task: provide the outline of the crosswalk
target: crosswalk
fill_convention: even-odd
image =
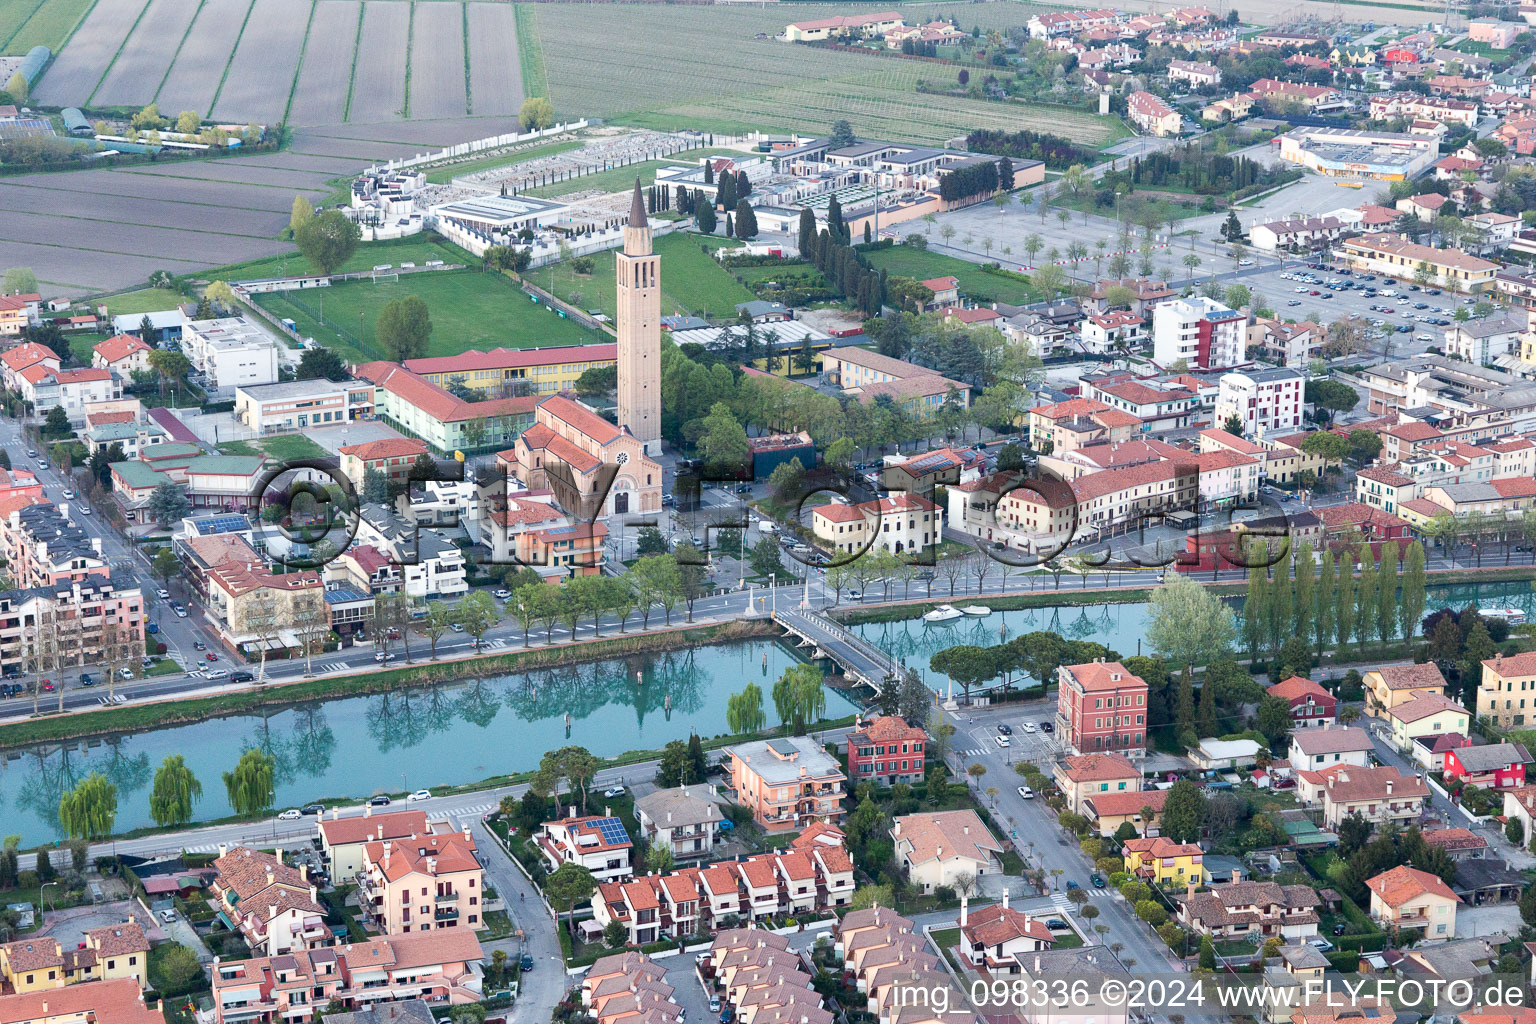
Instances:
[[[982,747],[966,749],[957,751],[957,755],[962,758],[972,758],[985,756],[989,751],[988,747],[984,746]]]
[[[1051,902],[1059,912],[1065,914],[1070,911],[1072,904],[1065,892],[1058,891],[1051,895]]]

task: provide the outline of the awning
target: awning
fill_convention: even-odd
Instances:
[[[219,911],[215,918],[226,927],[229,931],[235,931],[236,929],[233,923],[224,911]]]

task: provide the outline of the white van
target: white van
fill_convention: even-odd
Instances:
[[[771,521],[765,520],[759,523],[759,531],[765,534],[774,534],[778,532],[777,524]]]

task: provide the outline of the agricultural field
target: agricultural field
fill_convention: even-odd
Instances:
[[[311,17],[313,0],[254,0],[246,25],[214,101],[213,116],[222,121],[273,124],[283,119]]]
[[[861,135],[934,144],[978,127],[1051,129],[1099,145],[1125,133],[1120,121],[1073,109],[1006,104],[917,93],[917,80],[946,72],[923,63],[800,46],[755,36],[780,32],[787,21],[826,15],[823,8],[778,4],[762,8],[547,4],[529,8],[526,16],[536,22],[550,94],[558,115],[577,112],[660,129],[686,125],[729,133],[754,129],[826,131],[835,118],[847,117]],[[1032,12],[1028,4],[970,5],[956,13],[967,26],[973,21],[985,28],[1023,24]],[[929,19],[944,11],[920,8],[913,16]],[[729,59],[721,59],[728,42]]]
[[[165,289],[146,288],[138,290],[111,295],[99,300],[99,304],[107,305],[110,316],[129,315],[141,315],[146,313],[169,310],[188,300],[178,292]]]
[[[864,254],[872,268],[886,270],[892,275],[924,280],[945,276],[954,276],[960,281],[960,292],[974,297],[979,296],[1009,304],[1023,304],[1038,301],[1039,297],[1030,285],[1012,278],[986,272],[979,265],[935,252],[901,245],[868,251]]]
[[[147,5],[147,0],[98,0],[62,52],[58,54],[33,91],[33,96],[40,104],[61,105],[86,102],[109,67],[120,46]]]
[[[699,250],[701,243],[715,248],[736,247],[739,243],[719,237],[708,238],[692,233],[674,233],[655,239],[655,250],[661,258],[662,315],[693,314],[711,317],[732,317],[736,303],[751,301],[755,296],[737,281],[711,256]],[[596,254],[594,271],[588,276],[577,275],[565,264],[554,264],[529,272],[529,280],[575,306],[589,310],[600,310],[611,318],[616,311],[616,281],[613,254],[605,252]]]
[[[143,106],[152,101],[168,68],[167,63],[155,55],[153,46],[135,45],[144,41],[165,38],[179,40],[186,34],[200,6],[200,0],[150,0],[150,4],[130,36],[125,51],[114,63],[94,95],[95,102],[108,106]]]
[[[412,50],[409,97],[410,112],[413,118],[436,118],[462,116],[467,112],[467,71],[465,63],[465,40],[467,32],[467,14],[463,4],[444,2],[413,3]]]
[[[505,276],[475,270],[410,274],[393,283],[348,282],[298,293],[266,293],[255,297],[259,305],[276,316],[294,319],[301,335],[314,337],[320,344],[337,349],[349,362],[383,358],[372,331],[380,308],[389,301],[409,295],[419,296],[428,306],[434,327],[427,355],[454,355],[470,349],[511,348],[588,344],[608,340],[535,302]]]
[[[511,115],[517,112],[525,96],[519,57],[519,43],[515,5],[495,3],[470,3],[465,5],[468,27],[470,109],[474,115]]]
[[[405,102],[405,71],[408,53],[411,5],[387,0],[366,0],[358,52],[364,59],[354,61],[348,116],[350,121],[369,122],[403,118]]]
[[[206,114],[213,103],[223,81],[228,63],[253,5],[252,0],[204,0],[189,31],[176,50],[164,54],[156,47],[154,55],[168,62],[174,55],[174,61],[155,98],[163,110],[176,111],[191,109]],[[44,75],[44,84],[51,81],[52,71]],[[160,46],[165,48],[171,41],[161,39]],[[147,39],[143,45],[154,45]]]
[[[291,121],[304,124],[337,123],[344,119],[362,5],[358,0],[318,0],[306,44],[289,114]]]
[[[42,45],[57,53],[75,27],[90,10],[95,0],[7,0],[0,4],[0,48],[0,54],[19,55],[27,53],[33,46]]]

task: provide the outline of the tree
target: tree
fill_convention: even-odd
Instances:
[[[58,807],[59,824],[71,838],[98,839],[111,834],[117,810],[117,788],[101,772],[93,772],[61,798]]]
[[[856,140],[849,121],[845,119],[836,119],[832,124],[829,138],[830,148],[834,150],[847,147],[853,145]]]
[[[6,295],[38,293],[38,282],[34,271],[27,267],[12,267],[5,270],[0,285]]]
[[[428,308],[425,302],[417,296],[409,295],[389,302],[379,312],[376,322],[376,337],[387,359],[400,363],[425,355],[433,328]]]
[[[331,275],[353,255],[361,238],[360,227],[338,210],[328,210],[314,216],[300,225],[294,236],[297,247],[318,274]]]
[[[1415,541],[1408,548],[1401,584],[1401,595],[1397,606],[1399,634],[1405,641],[1412,636],[1416,627],[1421,620],[1426,603],[1426,558],[1422,543]]]
[[[6,83],[5,91],[9,94],[13,103],[19,105],[27,103],[30,86],[27,76],[18,70],[12,74]]]
[[[750,563],[753,573],[762,578],[781,572],[783,567],[781,561],[779,545],[769,536],[763,536],[751,550]]]
[[[596,888],[596,882],[587,868],[573,862],[567,862],[546,878],[544,886],[545,894],[554,909],[567,914],[568,928],[574,932],[574,908],[590,899]]]
[[[292,204],[290,218],[290,229],[296,237],[301,226],[311,220],[315,215],[313,207],[309,200],[301,194],[296,194]],[[182,114],[183,119],[188,115],[197,118],[196,112],[188,111]]]
[[[564,779],[581,792],[582,813],[585,814],[588,786],[601,764],[586,748],[574,744],[544,753],[531,784],[540,794],[557,795],[559,780]]]
[[[151,493],[148,506],[149,515],[158,525],[169,526],[178,522],[191,513],[191,503],[183,489],[176,485],[168,482],[157,485]]]
[[[53,406],[44,418],[43,433],[51,437],[60,438],[72,434],[72,430],[68,415],[62,406]]]
[[[522,103],[519,114],[519,122],[525,131],[533,131],[542,130],[549,127],[553,124],[554,116],[553,106],[549,99],[541,97],[530,97]]]
[[[259,749],[253,748],[245,751],[233,771],[222,774],[229,804],[236,814],[245,817],[255,816],[271,808],[275,799],[274,783],[275,775],[275,763],[273,757]]]
[[[1323,460],[1326,468],[1329,463],[1339,465],[1350,450],[1348,443],[1343,437],[1328,431],[1317,431],[1307,435],[1301,442],[1301,451]]]
[[[1306,385],[1304,397],[1306,404],[1313,406],[1314,410],[1327,412],[1326,422],[1331,423],[1336,415],[1348,412],[1358,404],[1360,399],[1359,393],[1352,387],[1341,382],[1327,379],[1310,380]]]
[[[703,432],[699,440],[698,446],[709,472],[715,477],[736,472],[749,465],[749,445],[745,430],[733,414],[729,404],[716,401],[703,421]]]
[[[1186,576],[1179,574],[1155,591],[1150,602],[1150,616],[1147,628],[1147,640],[1151,647],[1175,665],[1186,667],[1208,664],[1231,654],[1236,636],[1235,617],[1230,609],[1202,586]]]
[[[1200,943],[1198,958],[1198,965],[1201,970],[1214,971],[1217,965],[1216,954],[1210,935],[1202,935]]]
[[[702,234],[714,234],[717,222],[714,208],[709,202],[699,203],[695,211],[695,217],[698,229]]]
[[[179,827],[192,820],[193,804],[202,796],[202,787],[180,753],[167,756],[156,773],[150,798],[151,816],[160,827]]]
[[[173,941],[162,947],[157,947],[151,982],[163,998],[184,995],[204,985],[202,967],[195,952],[185,945]]]
[[[1287,702],[1277,697],[1267,694],[1260,702],[1257,714],[1256,725],[1260,732],[1264,734],[1272,751],[1281,749],[1282,742],[1287,734],[1291,723],[1291,710]]]
[[[645,861],[646,870],[650,873],[660,875],[671,871],[674,863],[674,856],[669,840],[665,842],[654,842],[646,852]]]
[[[628,932],[623,922],[613,918],[604,928],[603,935],[605,944],[611,949],[619,949],[626,944],[628,937]]]
[[[758,229],[754,211],[748,199],[743,198],[737,201],[735,223],[736,237],[743,239],[752,239],[758,234]]]
[[[761,732],[766,724],[761,689],[754,683],[748,683],[742,691],[728,698],[727,713],[728,727],[733,735],[749,735]]]
[[[341,381],[347,378],[346,364],[340,355],[329,348],[318,347],[305,349],[296,368],[296,378],[300,380],[313,379],[324,379],[334,381]]]
[[[1206,800],[1200,789],[1187,779],[1182,779],[1175,782],[1168,792],[1161,819],[1161,827],[1164,834],[1177,843],[1192,843],[1198,839],[1206,811]]]

